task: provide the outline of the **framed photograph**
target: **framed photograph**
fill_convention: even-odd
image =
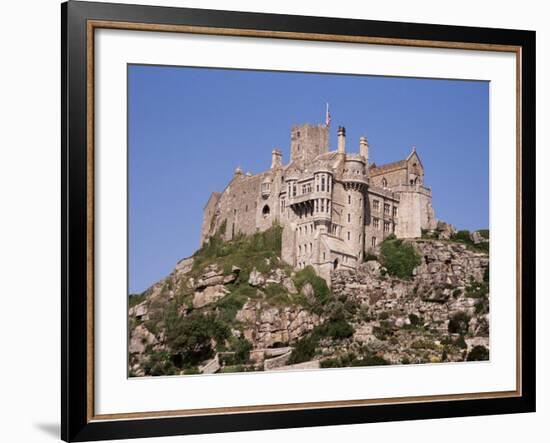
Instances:
[[[62,439],[73,441],[159,436],[527,412],[535,411],[535,32],[525,31],[68,1],[62,5]]]

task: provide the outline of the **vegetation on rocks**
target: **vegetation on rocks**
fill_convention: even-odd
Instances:
[[[413,245],[396,238],[392,234],[385,239],[381,246],[381,261],[389,274],[401,278],[411,278],[414,268],[421,264],[420,258]]]
[[[291,366],[318,368],[488,360],[489,356],[488,325],[489,299],[489,265],[487,253],[470,247],[471,234],[459,233],[445,241],[435,239],[400,240],[390,235],[381,245],[376,256],[372,251],[356,271],[342,270],[333,271],[330,287],[310,266],[296,272],[280,260],[282,228],[276,225],[267,231],[248,236],[238,236],[230,242],[221,241],[225,225],[191,257],[180,261],[172,273],[142,293],[129,295],[129,376],[173,375],[270,370]]]

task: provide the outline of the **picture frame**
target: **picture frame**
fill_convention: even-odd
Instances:
[[[528,31],[313,17],[70,1],[61,5],[62,139],[62,245],[61,305],[62,355],[62,387],[61,434],[64,441],[82,441],[301,427],[531,412],[535,411],[535,150],[535,32]],[[503,391],[350,400],[332,399],[321,402],[294,402],[263,405],[152,411],[148,413],[129,411],[110,414],[96,414],[94,404],[96,376],[94,371],[97,349],[94,342],[96,321],[94,298],[97,289],[95,285],[95,230],[94,207],[96,203],[97,172],[94,168],[94,141],[97,137],[94,76],[95,34],[99,29],[219,36],[368,45],[510,53],[516,56],[516,140],[516,196],[516,258],[516,389]]]

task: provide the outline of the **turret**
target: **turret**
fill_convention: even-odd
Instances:
[[[369,153],[369,149],[368,140],[364,137],[360,137],[359,144],[359,151],[360,155],[364,158],[366,164],[368,161]]]
[[[337,139],[338,137],[337,149],[338,153],[345,153],[345,127],[341,126],[338,128]]]
[[[272,152],[272,160],[271,169],[279,168],[282,167],[282,152],[278,149],[274,149]]]

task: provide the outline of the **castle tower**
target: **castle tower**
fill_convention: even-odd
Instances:
[[[282,152],[278,149],[274,149],[272,152],[272,158],[271,169],[281,168],[282,166]]]
[[[341,126],[338,128],[337,139],[338,140],[337,147],[337,152],[341,154],[345,154],[345,127]]]
[[[359,144],[359,151],[360,155],[364,158],[366,164],[367,162],[368,164],[369,153],[369,149],[368,140],[364,137],[360,137]]]
[[[362,156],[354,155],[348,155],[344,164],[344,172],[342,177],[343,181],[345,196],[342,221],[343,227],[343,240],[358,259],[360,262],[363,258],[363,254],[365,247],[364,231],[365,221],[365,202],[368,183],[366,164]]]
[[[291,162],[295,162],[300,165],[304,165],[319,155],[328,152],[329,132],[329,127],[325,125],[316,125],[304,124],[302,125],[294,126],[291,131]]]

